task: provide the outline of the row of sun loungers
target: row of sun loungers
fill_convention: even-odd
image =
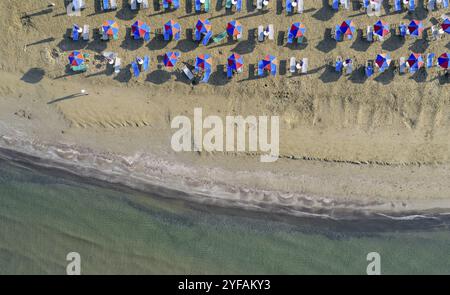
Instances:
[[[258,41],[261,42],[262,42],[267,38],[270,40],[274,40],[274,36],[275,32],[274,33],[274,28],[273,24],[270,24],[264,29],[263,25],[259,25],[258,28]]]
[[[71,37],[74,41],[78,41],[81,37],[84,41],[89,41],[90,37],[90,30],[89,25],[84,25],[82,29],[79,25],[74,25],[71,32]]]

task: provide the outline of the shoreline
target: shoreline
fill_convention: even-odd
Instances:
[[[237,189],[228,183],[208,183],[201,179],[192,179],[181,181],[176,176],[162,173],[165,168],[168,172],[176,164],[160,160],[159,163],[165,163],[166,167],[152,167],[152,171],[158,171],[159,173],[143,175],[134,171],[132,159],[112,153],[98,153],[88,148],[78,148],[61,144],[57,145],[47,145],[41,142],[8,137],[3,135],[0,139],[0,158],[13,162],[23,163],[37,167],[42,167],[66,172],[86,179],[90,178],[113,185],[118,185],[142,192],[173,199],[180,199],[187,202],[225,209],[237,209],[252,212],[260,212],[285,215],[293,217],[322,219],[334,221],[367,220],[415,221],[420,220],[434,220],[438,221],[449,216],[450,212],[445,206],[438,206],[434,207],[432,202],[428,202],[431,206],[419,209],[387,210],[385,205],[376,202],[360,203],[354,201],[339,202],[331,199],[329,204],[325,201],[322,206],[315,205],[309,207],[301,203],[283,203],[283,192],[252,189],[242,187]],[[314,196],[298,194],[297,200],[302,198],[304,202],[313,200]],[[264,198],[273,194],[278,195],[278,202],[274,202],[272,198],[268,201]],[[176,180],[169,185],[167,180],[171,177]]]

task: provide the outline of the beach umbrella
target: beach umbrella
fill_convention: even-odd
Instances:
[[[165,66],[171,68],[169,67],[174,67],[176,64],[180,55],[180,53],[178,52],[168,52],[164,55],[163,60],[163,62]]]
[[[229,36],[237,37],[238,35],[242,35],[242,33],[243,29],[241,24],[237,21],[235,20],[228,22],[226,30]]]
[[[450,19],[448,18],[446,18],[441,25],[442,29],[447,33],[450,34]]]
[[[444,53],[438,57],[438,64],[441,68],[446,69],[448,69],[449,61],[449,55],[448,53]]]
[[[409,57],[407,61],[408,64],[410,68],[417,69],[418,69],[424,66],[424,62],[423,58],[421,54],[412,53]]]
[[[102,28],[104,33],[109,36],[117,35],[119,31],[119,27],[118,23],[113,20],[107,20],[102,24]]]
[[[299,38],[303,37],[306,31],[306,28],[304,24],[299,22],[295,22],[297,23],[293,23],[290,28],[289,33],[293,38]]]
[[[199,18],[197,22],[195,27],[197,31],[197,32],[206,34],[207,33],[210,31],[212,26],[209,20],[207,19],[203,19]]]
[[[412,20],[408,26],[408,31],[411,36],[415,36],[417,37],[421,35],[424,29],[423,24],[421,21],[416,20]]]
[[[258,65],[260,71],[261,70],[267,70],[273,73],[276,71],[276,67],[277,61],[276,57],[271,55],[266,55],[261,61]]]
[[[374,25],[374,34],[379,35],[377,36],[383,37],[389,34],[389,25],[385,22],[381,20],[378,20]]]
[[[135,39],[140,39],[138,38],[146,39],[149,37],[150,31],[150,27],[145,23],[139,20],[137,20],[131,27],[131,32]]]
[[[78,51],[73,51],[73,52],[69,54],[68,58],[69,60],[69,64],[72,66],[78,66],[84,63],[85,61],[84,57],[82,53]]]
[[[164,24],[164,32],[171,36],[176,36],[179,32],[180,34],[181,29],[180,24],[172,20],[171,20]]]
[[[378,54],[375,60],[376,65],[382,70],[383,70],[387,69],[390,65],[392,61],[392,60],[389,54]]]
[[[356,29],[356,28],[353,21],[349,20],[345,20],[340,26],[339,29],[343,35],[351,36],[355,33]]]
[[[243,59],[239,54],[233,53],[228,59],[228,67],[232,69],[237,71],[242,68],[244,64]]]
[[[211,70],[212,66],[212,59],[210,55],[208,54],[202,54],[198,56],[197,55],[195,62],[195,70],[198,71],[202,70],[205,71]]]

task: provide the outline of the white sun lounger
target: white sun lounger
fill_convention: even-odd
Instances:
[[[373,27],[371,26],[367,26],[366,35],[367,41],[372,42],[373,42]]]
[[[259,25],[258,28],[258,40],[259,42],[263,42],[264,40],[264,29],[262,25]]]
[[[291,73],[295,73],[296,71],[296,61],[295,57],[291,57],[290,60],[290,71]]]
[[[406,66],[405,57],[400,57],[399,62],[399,73],[402,74],[406,73]]]
[[[302,61],[303,62],[302,67],[302,71],[301,69],[302,74],[306,74],[308,69],[308,58],[303,58]]]
[[[121,67],[121,59],[118,57],[115,58],[114,69],[114,73],[116,74],[120,73]]]
[[[131,10],[137,10],[137,0],[130,0],[130,4]]]
[[[116,10],[117,8],[117,0],[110,0],[110,9],[112,10]]]
[[[90,30],[89,25],[84,25],[83,29],[83,33],[82,36],[83,40],[88,41],[89,39],[90,34]]]
[[[269,24],[269,37],[268,35],[269,40],[274,40],[274,33],[275,35],[274,31],[274,27],[273,24]]]
[[[186,65],[185,65],[182,70],[188,79],[191,81],[194,79],[194,76],[192,72],[188,69]]]
[[[143,0],[142,2],[142,6],[144,9],[148,9],[149,7],[149,5],[148,0]]]
[[[257,9],[260,10],[263,8],[263,0],[257,0]]]
[[[297,11],[299,14],[303,13],[304,9],[304,1],[302,0],[297,0]]]

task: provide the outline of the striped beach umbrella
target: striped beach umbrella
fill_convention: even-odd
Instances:
[[[356,28],[354,22],[350,20],[346,20],[340,25],[339,29],[343,35],[352,36],[353,36],[356,31]]]
[[[389,68],[390,64],[391,64],[392,60],[389,54],[378,54],[375,60],[375,64],[380,68],[380,70],[384,71],[385,69]]]
[[[170,36],[174,37],[172,38],[177,38],[177,37],[181,31],[181,27],[179,23],[178,23],[173,20],[171,20],[164,24],[163,30],[164,28],[164,33],[169,35]]]
[[[233,37],[237,37],[238,35],[242,35],[242,33],[243,29],[241,24],[238,21],[234,20],[229,22],[228,22],[226,30],[228,35]]]
[[[448,53],[444,53],[438,57],[438,64],[441,68],[446,69],[448,69],[449,61],[449,55]]]
[[[442,29],[447,33],[450,34],[450,19],[448,18],[446,18],[441,25]]]
[[[206,34],[207,33],[210,31],[211,31],[212,26],[209,20],[208,19],[204,19],[200,18],[201,19],[198,19],[196,24],[195,27],[197,31],[197,32]]]
[[[297,22],[292,24],[289,30],[289,35],[290,35],[294,38],[298,38],[303,37],[306,31],[306,28],[304,24],[299,22]]]
[[[195,71],[206,71],[211,70],[212,66],[212,59],[210,55],[208,54],[202,54],[198,56],[197,55],[195,62]]]
[[[408,64],[410,68],[416,69],[416,70],[424,66],[424,62],[423,58],[421,54],[412,53],[409,57],[407,61]]]
[[[180,53],[178,52],[167,52],[163,57],[163,62],[166,67],[170,68],[175,66],[177,62],[180,55]]]
[[[266,55],[258,64],[259,73],[260,72],[266,70],[271,72],[272,75],[275,75],[277,67],[277,60],[275,56],[270,55]]]
[[[102,27],[103,31],[106,35],[111,36],[117,35],[119,31],[119,27],[118,23],[113,20],[108,20],[104,22],[103,21]]]
[[[73,52],[69,54],[68,58],[69,60],[69,64],[72,66],[77,66],[82,65],[85,61],[85,59],[82,53],[78,51],[73,51]]]
[[[410,35],[412,36],[419,37],[422,33],[424,29],[422,21],[414,20],[412,20],[409,24],[407,28]]]
[[[237,71],[243,67],[244,63],[242,56],[241,56],[238,54],[235,53],[231,55],[230,56],[227,61],[228,63],[228,68],[230,68]]]
[[[381,20],[378,20],[374,25],[374,34],[378,35],[380,37],[384,37],[389,34],[389,25],[385,22]]]
[[[145,23],[139,20],[137,20],[131,27],[131,31],[134,38],[137,39],[141,38],[144,39],[148,39],[149,37],[150,31],[150,27]]]

